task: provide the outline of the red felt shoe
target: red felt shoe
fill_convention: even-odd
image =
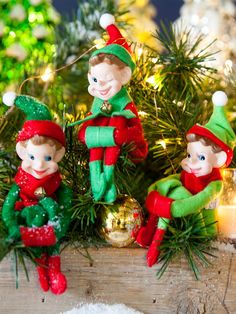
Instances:
[[[146,260],[147,258],[147,265],[150,267],[152,267],[156,262],[157,264],[158,260],[160,253],[160,247],[165,234],[165,230],[163,229],[157,229],[155,233],[151,244],[148,250]]]
[[[141,227],[136,238],[136,242],[141,246],[144,247],[148,247],[151,243],[155,232],[157,227],[158,217],[152,214],[150,214],[146,225]]]
[[[44,254],[39,258],[35,259],[35,260],[37,264],[37,269],[39,282],[41,287],[44,292],[45,290],[45,292],[49,290],[49,280],[47,272],[47,256],[48,255]]]
[[[67,282],[66,278],[62,272],[61,273],[60,262],[60,256],[50,256],[48,262],[48,273],[51,292],[55,294],[60,294],[64,293],[67,287]]]

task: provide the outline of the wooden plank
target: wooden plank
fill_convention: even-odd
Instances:
[[[202,280],[196,281],[185,260],[181,259],[173,262],[160,281],[155,277],[159,264],[151,268],[146,267],[145,256],[146,250],[139,248],[110,248],[88,249],[93,259],[93,264],[75,249],[69,248],[62,253],[62,268],[68,280],[68,290],[64,295],[56,296],[50,292],[44,293],[40,290],[34,267],[30,262],[27,266],[30,278],[30,283],[26,279],[23,270],[19,270],[19,279],[20,287],[15,290],[14,263],[11,255],[4,259],[0,265],[0,312],[12,314],[31,313],[40,314],[44,313],[57,314],[71,309],[81,303],[95,302],[116,303],[123,303],[147,314],[198,313],[236,313],[236,254],[229,251],[218,251],[218,259],[212,259],[212,267],[201,269]]]

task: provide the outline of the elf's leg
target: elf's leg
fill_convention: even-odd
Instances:
[[[50,288],[53,294],[60,294],[64,293],[67,287],[67,281],[65,276],[61,271],[61,261],[59,253],[59,244],[53,248],[53,247],[49,249],[48,266],[48,275]]]
[[[93,195],[95,201],[97,201],[101,199],[105,191],[106,187],[105,176],[103,172],[102,166],[103,162],[102,163],[104,152],[104,148],[94,148],[90,149],[90,161],[89,165],[90,171],[90,177],[91,187]]]
[[[49,290],[49,286],[48,269],[48,257],[47,253],[43,252],[42,248],[34,248],[33,250],[36,256],[40,256],[37,258],[35,258],[37,272],[38,274],[38,279],[41,287],[44,292],[45,290],[45,292]]]
[[[217,235],[217,223],[216,210],[214,209],[203,209],[202,211],[202,215],[205,227],[206,233],[206,235],[212,236]]]
[[[115,166],[120,154],[120,149],[117,145],[116,147],[107,147],[105,150],[104,170],[105,177],[106,183],[106,189],[104,197],[106,202],[111,203],[115,201],[117,196],[117,192],[115,184],[115,177],[114,173],[115,169]]]
[[[110,203],[114,202],[116,199],[117,193],[115,185],[115,181],[114,174],[115,166],[120,155],[120,147],[124,144],[126,143],[127,135],[126,137],[127,129],[126,131],[127,120],[125,117],[121,116],[116,116],[109,119],[109,126],[115,128],[114,133],[114,140],[117,146],[109,147],[108,146],[105,150],[104,159],[104,172],[107,186],[105,194],[105,201],[109,202]]]
[[[156,215],[152,214],[150,214],[148,219],[146,225],[141,227],[136,238],[136,242],[141,246],[144,247],[148,247],[152,241],[153,237],[157,227],[158,218]]]
[[[148,250],[146,260],[147,258],[147,264],[150,268],[151,267],[156,263],[158,262],[158,260],[160,253],[160,247],[162,243],[167,227],[168,223],[169,223],[169,219],[165,219],[160,217],[159,219],[157,228],[153,237],[152,242]]]

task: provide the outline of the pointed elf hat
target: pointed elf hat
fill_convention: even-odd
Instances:
[[[20,109],[24,112],[26,116],[26,120],[23,125],[22,129],[19,133],[16,142],[24,141],[29,139],[36,135],[45,136],[56,140],[64,146],[66,142],[65,139],[65,135],[62,129],[59,125],[52,121],[52,117],[47,106],[42,103],[36,99],[30,96],[24,95],[17,95],[13,92],[8,92],[3,95],[3,103],[8,106],[12,106],[14,105]]]
[[[213,112],[208,123],[203,126],[197,124],[192,127],[187,133],[188,134],[192,133],[201,136],[205,137],[211,140],[220,147],[224,151],[225,151],[227,155],[226,166],[227,166],[231,163],[233,156],[233,151],[236,141],[236,137],[234,132],[226,116],[224,107],[226,104],[228,99],[226,94],[221,91],[217,91],[212,95],[212,100],[214,107]]]
[[[93,52],[91,58],[99,54],[103,53],[107,54],[111,54],[115,56],[130,67],[132,71],[133,72],[135,68],[135,64],[133,60],[132,59],[132,52],[130,47],[125,39],[122,35],[119,30],[115,24],[115,19],[113,15],[106,13],[100,17],[100,21],[99,21],[102,28],[106,29],[107,32],[109,36],[109,40],[107,41],[106,46]]]

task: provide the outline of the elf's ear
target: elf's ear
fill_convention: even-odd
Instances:
[[[16,145],[16,150],[17,154],[20,158],[21,160],[25,160],[27,156],[27,152],[26,147],[23,146],[21,142],[18,142]]]
[[[225,165],[227,159],[227,155],[225,151],[221,151],[215,154],[216,158],[216,160],[214,166],[216,168],[220,168]]]
[[[54,157],[54,161],[58,163],[63,157],[65,154],[65,147],[62,146],[59,150],[57,150]]]
[[[122,85],[126,85],[130,80],[132,75],[132,73],[131,69],[127,66],[125,67],[121,70],[121,81]]]

